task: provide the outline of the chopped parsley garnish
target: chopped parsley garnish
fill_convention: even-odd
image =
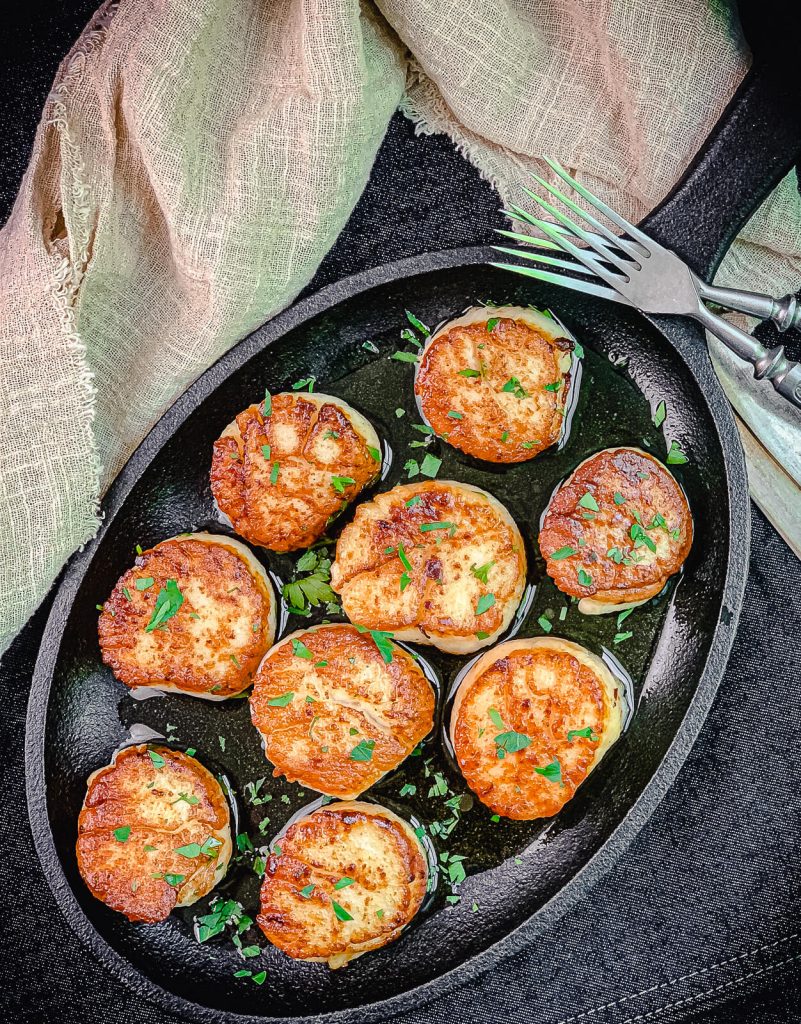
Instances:
[[[377,346],[373,342],[368,340],[362,343],[361,347],[365,350],[374,354],[378,354],[379,350]]]
[[[528,397],[528,393],[522,386],[518,378],[512,375],[501,388],[501,392],[513,393],[516,398],[521,399]]]
[[[549,557],[553,560],[562,560],[579,553],[577,549],[570,546],[564,546],[551,553]]]
[[[545,633],[550,633],[552,629],[552,625],[550,621],[547,617],[543,615],[538,618],[538,623]]]
[[[149,756],[154,767],[158,770],[160,770],[164,768],[166,764],[164,757],[156,751],[148,749]]]
[[[511,754],[527,748],[532,742],[528,735],[511,730],[507,730],[495,736],[494,741],[496,745],[496,755],[498,759],[504,759],[507,754]]]
[[[413,459],[409,459],[404,464],[404,469],[406,472],[409,479],[416,477],[420,472],[420,467],[418,462]]]
[[[346,476],[335,476],[337,475],[331,477],[331,485],[337,493],[343,494],[346,488],[346,487],[355,484],[355,480],[353,478]]]
[[[331,903],[332,908],[337,918],[341,921],[345,922],[353,920],[352,916],[338,903],[332,900]]]
[[[400,577],[399,586],[402,594],[411,582],[411,575],[407,572],[403,572]]]
[[[129,601],[133,600],[129,589],[126,586],[122,587],[122,591],[127,600]]]
[[[416,495],[411,498],[405,502],[405,507],[410,508],[415,505],[420,503],[422,499],[419,495]]]
[[[198,918],[197,921],[198,929],[197,933],[198,941],[202,943],[224,931],[225,927],[229,924],[235,925],[237,930],[237,936],[253,923],[251,919],[242,913],[243,909],[241,904],[234,900],[224,900],[217,897],[212,904],[209,913]]]
[[[350,759],[359,762],[368,762],[372,760],[373,752],[375,745],[375,740],[361,740],[351,751],[349,755]]]
[[[584,350],[582,345],[577,341],[573,341],[573,352],[574,358],[578,359],[582,359],[584,356]]]
[[[117,828],[113,830],[113,834],[116,840],[120,843],[126,843],[129,838],[131,830],[131,826],[126,825]]]
[[[613,499],[616,505],[622,505],[626,500],[621,493],[616,491],[613,496]]]
[[[314,883],[310,883],[305,886],[299,890],[299,893],[303,898],[308,899],[311,897],[314,891],[315,887]]]
[[[404,568],[409,572],[413,571],[413,567],[406,554],[402,543],[398,545],[398,556]]]
[[[464,377],[468,378],[481,377],[481,371],[470,368],[466,368],[457,372],[458,374]]]
[[[591,493],[588,490],[581,498],[577,504],[581,507],[587,509],[593,512],[599,512],[599,507],[597,502]]]
[[[295,656],[309,660],[313,660],[314,656],[310,649],[301,641],[295,638],[291,640],[293,652]]]
[[[423,533],[446,529],[450,531],[452,536],[456,529],[456,524],[448,521],[442,521],[440,522],[424,523],[419,525],[419,531]]]
[[[183,603],[183,595],[178,588],[178,584],[173,580],[169,580],[159,592],[150,622],[144,628],[144,633],[150,633],[162,626],[175,614]]]
[[[594,735],[592,727],[588,726],[581,729],[569,730],[567,734],[567,738],[568,742],[572,742],[575,737],[586,738],[594,742],[598,742],[598,736]]]
[[[568,608],[565,604],[560,610],[559,615],[559,621],[565,621],[568,612]]]
[[[419,468],[420,474],[431,479],[435,478],[441,466],[442,460],[427,452]]]
[[[666,405],[664,401],[660,401],[653,415],[652,421],[655,427],[658,428],[662,425],[666,417]]]
[[[495,563],[491,561],[478,566],[473,563],[470,567],[470,571],[474,577],[484,584],[488,584],[488,577],[489,571]]]
[[[299,380],[292,384],[292,389],[297,391],[302,389],[307,388],[310,393],[313,391],[316,378],[312,376]]]
[[[666,460],[667,464],[672,464],[677,465],[686,464],[689,460],[688,456],[684,453],[676,441],[674,439],[671,444]]]
[[[501,317],[494,317],[488,319],[486,325],[486,330],[490,334],[500,321]]]
[[[266,417],[270,417],[272,413],[272,402],[271,395],[269,390],[265,390],[265,396],[263,404],[263,415]]]
[[[561,765],[555,757],[552,762],[543,767],[535,767],[534,770],[536,773],[553,782],[562,782],[561,771]]]
[[[200,799],[193,794],[182,793],[171,803],[185,802],[191,806],[196,805]],[[189,750],[185,751],[190,757]]]
[[[324,432],[323,439],[339,439],[340,435],[338,431],[331,429],[329,429]]]
[[[270,700],[267,702],[268,706],[279,707],[285,707],[294,700],[295,693],[292,691],[288,691],[283,694]]]
[[[391,632],[383,631],[375,629],[367,629],[366,627],[354,624],[356,629],[361,633],[369,633],[382,656],[384,662],[388,664],[392,662],[393,658],[393,646],[391,642],[393,635]]]
[[[631,615],[634,609],[633,608],[629,608],[620,612],[617,617],[616,623],[618,628],[619,628],[624,620],[630,615]]]
[[[477,631],[474,635],[478,640],[483,640],[488,638],[490,634],[485,631]]]
[[[613,639],[613,643],[617,645],[629,639],[633,636],[633,631],[628,631],[626,632],[622,632],[616,633]]]
[[[135,588],[139,591],[145,591],[152,587],[155,581],[153,577],[143,577],[135,580]]]
[[[383,462],[382,461],[382,456],[381,451],[377,448],[368,445],[367,448],[368,452],[373,460],[379,463]]]
[[[463,420],[463,413],[451,410],[447,414],[448,417],[455,420]]]
[[[391,354],[390,358],[397,361],[402,362],[413,363],[417,362],[418,356],[416,353],[407,352],[400,350],[398,350]]]
[[[413,314],[409,310],[405,310],[405,314],[409,322],[416,329],[426,336],[429,336],[431,332],[428,327]]]
[[[280,464],[278,461],[274,461],[272,464],[269,480],[272,485],[274,485],[277,483],[280,471]]]
[[[562,384],[562,380],[558,380],[544,385],[544,390],[551,392],[557,392],[560,388]]]
[[[334,889],[338,891],[347,887],[356,883],[353,878],[347,876],[343,876],[334,884]]]
[[[402,787],[399,793],[400,797],[416,795],[417,788],[415,784],[405,783]]]
[[[577,574],[579,584],[583,586],[588,587],[592,585],[592,576],[582,568],[579,568]]]
[[[395,414],[396,418],[401,418],[406,415],[405,414],[405,410],[402,408],[396,408],[395,410]]]
[[[238,850],[242,853],[253,852],[253,846],[249,836],[245,833],[240,833],[236,835],[236,843]]]
[[[641,546],[647,547],[651,552],[656,553],[657,548],[654,542],[645,532],[639,522],[634,522],[630,529],[630,536],[634,544],[635,549]]]
[[[271,446],[267,444],[261,445],[261,452],[265,460],[269,460],[271,455]]]
[[[476,617],[483,614],[496,604],[495,595],[492,593],[482,594],[478,601],[475,610]]]
[[[201,851],[201,847],[199,843],[194,842],[185,845],[176,849],[175,852],[181,856],[188,858],[194,858],[200,855]]]

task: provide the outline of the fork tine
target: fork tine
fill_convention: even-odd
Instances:
[[[516,213],[511,209],[501,209],[501,212],[510,219],[523,223],[531,224],[531,214],[528,214],[524,217]],[[555,243],[543,238],[536,238],[532,236],[531,244],[536,244],[543,248],[556,249],[562,248]],[[554,228],[559,232],[563,234],[570,234],[567,229],[558,224],[553,224]],[[588,234],[594,241],[605,242],[604,238],[589,231]],[[610,241],[606,243],[610,248],[617,248],[618,236],[613,235],[615,242]]]
[[[503,246],[492,246],[498,251],[532,261],[572,271],[590,277],[596,277],[595,272],[587,267],[572,261],[564,260],[549,256],[543,253],[511,248]],[[512,232],[497,230],[498,234],[506,235],[514,239],[518,239],[525,236],[516,235]]]
[[[626,276],[627,264],[612,254],[602,253],[604,261],[608,262],[620,267],[623,272],[622,276],[608,269],[596,260],[595,255],[591,254],[575,245],[568,235],[558,233],[550,222],[534,218],[535,225],[549,237],[560,245],[562,249],[589,268],[599,277],[612,286],[625,283],[630,279]],[[574,232],[574,236],[581,240],[588,240],[583,237],[589,234],[578,226],[571,223],[568,218],[556,211],[549,203],[538,198],[538,202],[551,212]]]
[[[549,157],[544,157],[546,163],[556,174],[609,220],[623,230],[633,239],[641,244],[645,248],[652,252],[655,244],[647,235],[609,207],[602,201],[596,197],[577,181],[555,160]]]
[[[501,269],[512,271],[547,283],[565,287],[593,296],[629,305],[628,301],[621,295],[609,288],[589,282],[529,267],[505,263],[490,262],[488,265]]]
[[[643,256],[649,255],[649,250],[643,253],[638,243],[631,243],[619,237],[590,213],[584,210],[568,197],[544,179],[532,172],[531,177],[569,209],[601,233],[603,243],[605,247],[613,246],[635,261],[641,260]],[[521,186],[526,194],[533,198],[535,194],[523,186]]]
[[[506,237],[540,249],[553,250],[564,253],[563,247],[549,239],[507,230],[499,229],[495,229],[495,233],[502,235]],[[596,259],[603,260],[600,256],[596,257],[591,250],[585,250],[586,258],[592,260]],[[569,237],[573,237],[566,230],[556,225],[551,225]],[[579,264],[572,264],[573,269],[582,270]]]
[[[575,237],[587,243],[595,253],[599,255],[607,262],[612,264],[626,275],[633,269],[637,269],[639,265],[635,268],[631,261],[620,258],[607,248],[605,243],[592,241],[588,232],[573,222],[569,218],[550,203],[530,190],[523,188],[529,197],[553,217],[571,231]],[[566,248],[567,235],[561,236],[557,235],[554,240]],[[542,224],[537,225],[543,231]]]

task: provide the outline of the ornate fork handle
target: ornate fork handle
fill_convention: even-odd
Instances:
[[[775,390],[801,410],[801,363],[795,362],[787,358],[782,345],[768,350],[754,338],[714,314],[699,301],[697,313],[693,314],[695,318],[737,355],[754,366],[754,375],[756,379],[766,378],[770,380]]]
[[[781,333],[791,328],[801,329],[801,304],[795,296],[790,294],[778,299],[769,295],[710,285],[694,275],[699,294],[705,300],[726,308],[754,316],[762,320],[772,320]]]

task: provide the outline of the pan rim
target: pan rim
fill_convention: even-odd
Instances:
[[[154,425],[130,457],[103,499],[104,519],[95,537],[70,559],[60,579],[38,652],[27,710],[25,742],[26,788],[29,824],[45,878],[59,908],[74,934],[112,975],[143,998],[187,1020],[221,1024],[370,1024],[427,1004],[482,975],[517,952],[574,906],[614,865],[654,813],[687,758],[706,719],[726,667],[744,598],[750,545],[750,509],[745,460],[734,417],[712,367],[700,330],[697,344],[687,340],[670,319],[644,316],[668,341],[701,390],[724,452],[729,509],[729,539],[722,602],[729,618],[719,618],[695,692],[661,762],[615,830],[570,880],[541,908],[493,945],[433,979],[383,1000],[309,1016],[279,1017],[236,1013],[192,1002],[152,981],[104,939],[83,912],[64,873],[51,830],[46,799],[44,761],[47,715],[53,674],[68,613],[96,549],[141,474],[190,413],[232,373],[287,332],[343,301],[383,284],[424,273],[488,263],[494,251],[484,246],[470,246],[404,258],[336,281],[295,302],[238,343],[191,384]]]

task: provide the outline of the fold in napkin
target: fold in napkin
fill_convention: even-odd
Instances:
[[[749,58],[734,16],[719,2],[658,0],[380,0],[378,7],[344,0],[130,0],[104,6],[63,63],[46,104],[31,161],[10,219],[0,234],[0,652],[37,605],[66,559],[98,529],[100,496],[148,429],[188,384],[238,340],[289,303],[309,281],[346,221],[364,186],[392,112],[400,105],[422,131],[446,131],[506,200],[515,198],[515,185],[544,153],[552,154],[625,215],[637,221],[671,189],[718,118],[747,70]],[[724,263],[718,281],[780,293],[798,285],[801,235],[798,192],[788,178],[751,221]],[[771,450],[789,472],[782,490],[784,536],[800,542],[799,504],[789,498],[801,476],[800,419],[781,407],[717,348],[713,351],[724,385],[755,438],[747,452]],[[763,462],[751,482],[762,502],[773,485]]]

